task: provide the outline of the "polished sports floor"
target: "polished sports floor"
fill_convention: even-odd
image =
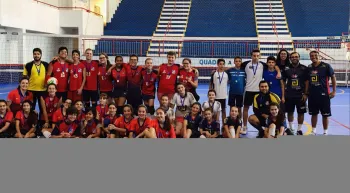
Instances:
[[[335,98],[331,100],[332,110],[332,117],[330,117],[329,126],[329,135],[350,135],[350,88],[342,87],[337,87],[337,94]],[[0,99],[6,99],[8,92],[17,87],[17,84],[0,84]],[[207,98],[208,84],[200,84],[197,91],[200,96],[200,102],[203,103]],[[304,135],[309,135],[311,132],[311,118],[309,114],[305,114],[305,119],[304,123],[303,128]],[[256,130],[248,124],[248,134],[242,137],[254,138],[257,134]],[[322,124],[322,119],[319,114],[319,119],[317,127],[317,134],[322,135],[323,131]],[[297,116],[295,112],[294,128],[297,128],[297,124],[296,120]],[[158,108],[159,104],[156,99],[156,106]],[[252,114],[252,108],[250,108],[249,114]],[[229,108],[227,105],[227,116],[228,114]]]

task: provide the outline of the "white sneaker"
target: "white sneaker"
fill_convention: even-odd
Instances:
[[[324,130],[323,136],[324,135],[328,135],[328,130]]]
[[[316,135],[316,129],[313,129],[310,135]]]
[[[243,127],[240,133],[243,135],[246,135],[247,133],[247,127]]]

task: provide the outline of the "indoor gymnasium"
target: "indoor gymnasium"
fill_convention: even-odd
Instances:
[[[314,0],[108,0],[1,0],[0,5],[0,134],[7,132],[1,137],[36,138],[143,138],[274,138],[284,135],[294,136],[299,135],[350,135],[349,109],[350,99],[349,79],[350,69],[350,4],[348,0],[325,0],[320,3]],[[164,95],[167,101],[161,105]]]

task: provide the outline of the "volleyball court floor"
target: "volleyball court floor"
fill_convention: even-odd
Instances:
[[[331,102],[332,113],[332,117],[330,117],[329,124],[329,135],[350,135],[350,88],[342,87],[337,87],[337,94],[335,98]],[[18,86],[18,84],[0,84],[0,99],[6,99],[9,92]],[[207,98],[208,84],[199,84],[197,91],[200,96],[200,103],[202,104]],[[310,115],[306,113],[303,128],[304,135],[309,135],[311,132],[311,119]],[[257,134],[257,130],[248,124],[248,134],[242,137],[254,138]],[[317,129],[317,134],[322,136],[323,130],[322,123],[322,119],[319,114]],[[297,124],[296,120],[298,115],[295,112],[294,119],[294,128],[297,128]],[[155,103],[155,107],[160,107],[158,102],[156,99]],[[229,111],[229,106],[226,106],[227,116]],[[249,109],[249,115],[253,113],[252,108]]]

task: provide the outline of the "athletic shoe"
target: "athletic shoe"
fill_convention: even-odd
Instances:
[[[328,130],[324,130],[323,136],[324,135],[328,135]]]
[[[303,135],[303,134],[302,130],[298,130],[297,133],[297,135]]]
[[[247,128],[244,128],[243,126],[243,128],[240,133],[240,134],[245,135],[247,134]]]

